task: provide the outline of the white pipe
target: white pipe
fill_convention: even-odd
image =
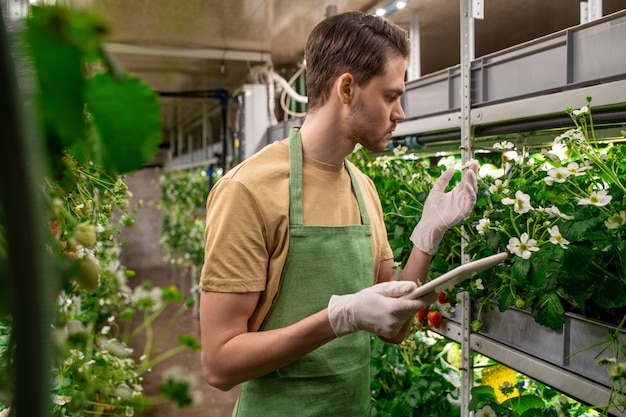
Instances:
[[[271,79],[279,83],[285,90],[290,97],[295,100],[301,103],[307,103],[309,99],[305,96],[301,95],[294,90],[286,80],[272,70],[271,69],[270,74]]]

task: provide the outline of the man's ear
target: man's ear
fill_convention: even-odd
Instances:
[[[355,81],[353,76],[349,73],[344,73],[339,76],[336,85],[336,92],[338,96],[340,101],[344,104],[349,104],[352,100],[354,96]]]

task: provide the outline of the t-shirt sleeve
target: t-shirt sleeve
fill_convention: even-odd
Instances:
[[[230,178],[224,178],[213,187],[207,201],[205,240],[205,256],[200,279],[200,288],[205,291],[226,292],[256,292],[265,290],[268,265],[268,253],[266,243],[266,230],[262,212],[257,203],[247,188],[239,182]]]

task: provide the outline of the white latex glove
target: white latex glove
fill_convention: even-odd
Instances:
[[[445,193],[445,189],[454,174],[455,169],[451,168],[444,172],[436,182],[425,201],[421,218],[411,235],[410,239],[418,249],[431,255],[435,253],[446,231],[469,216],[476,202],[477,183],[476,178],[479,164],[475,161],[471,161],[460,182],[452,191]]]
[[[388,339],[392,338],[398,333],[405,321],[412,317],[420,310],[427,307],[436,300],[437,294],[431,294],[415,300],[399,299],[398,297],[409,293],[417,287],[416,283],[411,281],[392,281],[374,285],[354,294],[342,295],[332,295],[328,305],[328,314],[331,325],[336,335],[341,336],[360,330],[371,332]]]

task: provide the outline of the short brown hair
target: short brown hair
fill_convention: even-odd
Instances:
[[[352,11],[332,16],[319,23],[310,34],[305,48],[306,70],[306,82],[309,110],[323,105],[329,97],[331,87],[337,76],[347,72],[353,75],[357,84],[363,87],[374,77],[385,73],[388,59],[400,55],[406,58],[409,54],[409,43],[406,31],[383,17],[370,15],[357,11]]]

